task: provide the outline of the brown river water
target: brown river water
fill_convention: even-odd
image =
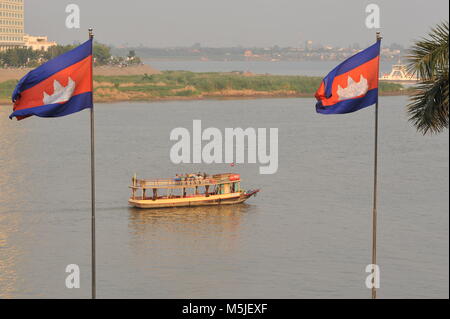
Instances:
[[[326,116],[315,114],[313,99],[262,99],[258,100],[220,100],[100,104],[96,105],[97,229],[97,292],[99,298],[370,298],[370,291],[365,286],[365,266],[370,263],[373,154],[373,106],[349,115]],[[89,112],[85,111],[59,119],[32,118],[19,122],[8,120],[10,108],[0,107],[0,298],[90,298],[90,209]],[[408,123],[404,107],[407,97],[381,97],[380,102],[379,229],[378,261],[381,268],[380,298],[449,298],[449,147],[448,132],[435,136],[422,136]],[[227,164],[172,164],[168,153],[174,143],[169,138],[170,131],[178,126],[192,130],[192,119],[201,119],[203,127],[232,128],[279,128],[279,169],[275,175],[259,175],[259,164],[239,164],[232,168]],[[244,188],[261,188],[261,193],[243,205],[186,209],[139,210],[128,207],[129,183],[134,172],[143,178],[168,177],[188,171],[206,171],[212,173],[233,171],[241,174]],[[67,289],[65,285],[67,264],[78,264],[81,270],[81,289]]]

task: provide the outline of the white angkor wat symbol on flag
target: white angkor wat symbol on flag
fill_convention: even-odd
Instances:
[[[356,97],[361,96],[368,92],[368,82],[366,78],[364,78],[362,74],[361,74],[359,82],[355,82],[351,76],[348,76],[348,84],[346,88],[342,88],[339,84],[337,89],[338,99],[340,101],[350,99]]]
[[[45,92],[43,94],[43,99],[44,105],[54,104],[59,103],[63,103],[69,101],[72,96],[74,92],[76,87],[76,83],[69,77],[67,86],[65,88],[59,81],[55,80],[53,84],[54,88],[54,92],[51,96]]]

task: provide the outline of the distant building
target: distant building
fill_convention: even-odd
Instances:
[[[5,50],[11,48],[20,47],[24,47],[24,0],[0,0],[0,50]]]
[[[28,48],[30,48],[34,50],[40,50],[47,51],[50,47],[58,45],[57,44],[57,43],[53,41],[48,41],[48,37],[44,36],[33,36],[25,34],[24,37],[24,46]]]
[[[16,48],[20,47],[25,48],[30,48],[34,50],[42,50],[46,51],[51,47],[57,45],[57,42],[49,41],[46,36],[32,36],[24,33],[24,0],[0,0],[0,52],[12,48]]]
[[[246,57],[253,57],[253,52],[250,50],[245,50],[244,55]]]

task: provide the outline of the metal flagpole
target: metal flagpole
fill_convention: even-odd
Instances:
[[[375,275],[378,276],[379,274],[375,274],[376,257],[377,235],[377,177],[378,155],[378,97],[375,107],[375,128],[374,159],[374,179],[373,200],[372,223],[372,276],[373,274],[372,282],[372,300],[377,298],[376,292],[375,281]],[[376,32],[376,40],[380,42],[382,38],[380,32]],[[377,80],[379,77],[379,65],[378,63]]]
[[[91,266],[92,278],[91,276],[92,294],[92,299],[96,299],[96,254],[95,250],[96,246],[95,237],[95,154],[94,121],[94,114],[93,91],[92,93],[92,106],[90,110],[91,148]],[[93,42],[94,37],[93,30],[91,27],[89,30],[89,37]],[[93,82],[93,53],[92,55],[91,71]]]

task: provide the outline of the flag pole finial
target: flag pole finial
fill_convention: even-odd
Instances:
[[[383,39],[382,35],[381,37],[381,33],[382,32],[378,31],[376,33],[376,40],[379,41]]]

